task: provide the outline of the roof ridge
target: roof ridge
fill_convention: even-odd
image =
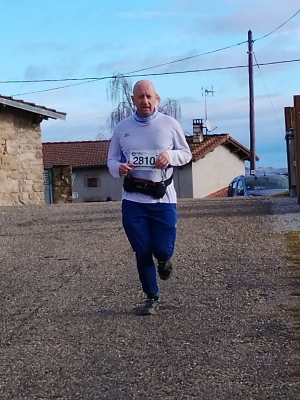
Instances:
[[[73,143],[71,144],[78,143],[97,143],[110,142],[110,140],[108,139],[104,140],[94,140],[78,141],[65,141],[49,142],[44,142],[41,144],[53,144],[57,145],[60,144]]]
[[[66,120],[65,119],[67,114],[64,112],[58,111],[54,109],[31,102],[22,100],[23,99],[17,99],[11,96],[7,96],[3,95],[0,94],[0,104],[10,107],[24,110],[24,111],[38,114],[42,116],[47,119],[49,118]]]

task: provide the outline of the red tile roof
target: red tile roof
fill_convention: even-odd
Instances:
[[[55,165],[62,165],[60,164],[71,165],[74,167],[85,166],[102,166],[106,165],[108,149],[110,141],[106,140],[103,141],[97,140],[95,141],[58,142],[48,143],[43,143],[43,153],[44,167],[49,168]],[[193,143],[193,137],[187,137],[187,141],[191,149],[193,158],[191,159],[195,162],[204,157],[220,145],[224,145],[230,148],[231,151],[238,153],[241,158],[245,160],[249,159],[250,151],[240,143],[236,141],[228,134],[219,134],[215,135],[204,135],[204,142],[197,144]]]
[[[29,112],[36,113],[42,115],[45,119],[50,118],[52,118],[57,119],[57,118],[65,120],[66,116],[66,113],[58,111],[54,109],[48,108],[31,102],[27,102],[20,99],[16,99],[10,96],[5,96],[0,94],[0,104],[4,104],[4,105],[16,108],[22,109]]]
[[[245,160],[249,160],[250,154],[250,150],[234,139],[228,134],[217,134],[215,135],[204,135],[204,139],[203,142],[197,144],[193,143],[193,136],[187,137],[187,140],[191,149],[193,157],[193,161],[195,162],[202,158],[204,158],[207,154],[211,152],[216,148],[221,145],[228,147],[232,151],[237,153],[241,158]]]
[[[206,198],[210,198],[223,197],[227,197],[228,186],[225,187],[220,189],[207,195],[207,196],[204,197]]]
[[[74,167],[83,166],[101,166],[106,165],[108,150],[110,141],[86,141],[64,142],[43,143],[43,159],[45,168],[50,168],[54,165],[70,165]]]

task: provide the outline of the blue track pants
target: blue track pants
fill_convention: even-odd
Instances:
[[[177,216],[176,204],[162,203],[139,203],[126,200],[122,201],[122,220],[124,229],[130,243],[136,255],[137,267],[142,288],[149,299],[159,295],[159,289],[157,281],[157,277],[156,268],[154,263],[153,256],[159,261],[167,261],[173,256],[176,238]]]

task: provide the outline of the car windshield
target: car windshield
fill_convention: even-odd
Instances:
[[[288,178],[284,175],[276,175],[274,176],[255,176],[245,177],[245,181],[247,189],[250,190],[255,190],[276,189],[284,189],[288,190],[289,188]]]

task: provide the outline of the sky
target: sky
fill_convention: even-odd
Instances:
[[[254,76],[255,150],[260,159],[256,167],[287,167],[284,108],[294,105],[294,96],[300,94],[299,61],[287,62],[282,61],[300,60],[300,0],[216,0],[212,1],[188,0],[150,0],[146,2],[139,0],[0,0],[0,46],[1,52],[0,75],[0,93],[67,113],[66,121],[48,119],[42,122],[42,142],[75,141],[109,139],[112,135],[106,124],[111,111],[117,106],[108,98],[110,78],[117,74],[127,74],[132,84],[141,79],[150,79],[163,101],[168,98],[178,100],[181,106],[181,124],[186,134],[192,134],[192,121],[197,118],[208,119],[212,134],[227,133],[243,145],[250,149],[248,46],[248,31],[252,30],[254,58]],[[90,80],[84,78],[100,78]]]

